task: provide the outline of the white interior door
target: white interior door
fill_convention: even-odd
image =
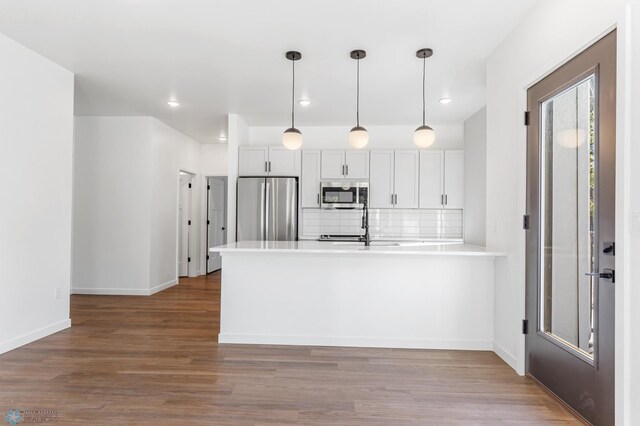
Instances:
[[[226,243],[226,206],[225,181],[219,178],[208,178],[208,232],[207,240],[209,249],[215,247],[222,245]],[[222,265],[221,257],[219,253],[213,253],[208,251],[207,272],[208,273],[221,269]]]
[[[189,275],[189,231],[191,220],[190,204],[191,200],[191,186],[192,176],[187,173],[180,172],[179,181],[179,195],[178,218],[178,275],[181,277]]]

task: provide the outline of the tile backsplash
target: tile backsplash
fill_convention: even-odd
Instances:
[[[435,239],[463,239],[463,210],[427,209],[370,209],[370,233],[372,238]],[[321,235],[327,234],[336,235],[360,235],[365,232],[361,229],[362,210],[342,210],[302,209],[301,239],[316,239]]]

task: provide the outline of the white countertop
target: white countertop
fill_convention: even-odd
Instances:
[[[483,256],[487,257],[506,256],[507,253],[489,250],[483,247],[457,242],[442,242],[434,241],[414,242],[400,241],[396,242],[386,241],[373,241],[371,246],[365,247],[363,243],[351,242],[306,241],[242,241],[211,248],[209,252],[232,253],[302,253],[325,254],[357,254],[410,255],[470,256]]]

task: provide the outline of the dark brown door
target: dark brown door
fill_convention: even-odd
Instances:
[[[529,226],[527,233],[526,285],[528,333],[526,337],[526,372],[563,400],[593,425],[614,425],[614,288],[615,172],[616,34],[615,30],[528,90],[529,123],[527,141],[528,172],[527,187]]]

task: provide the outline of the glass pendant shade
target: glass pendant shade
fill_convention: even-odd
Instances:
[[[417,128],[414,133],[413,138],[414,144],[420,148],[427,148],[433,145],[436,139],[435,131],[431,127],[424,125]]]
[[[355,126],[357,127],[352,128],[348,136],[348,141],[351,147],[355,149],[362,149],[368,144],[369,140],[369,135],[366,129],[360,126]]]
[[[284,133],[282,138],[282,142],[285,147],[290,150],[297,150],[302,146],[303,142],[303,138],[302,134],[298,129],[294,128],[288,128]]]

